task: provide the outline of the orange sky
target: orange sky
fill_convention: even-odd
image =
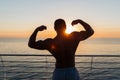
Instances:
[[[95,27],[95,30],[94,28],[95,32],[93,36],[91,37],[94,38],[120,38],[120,34],[119,29],[117,30],[111,30],[97,29]],[[8,32],[4,33],[6,32],[0,34],[0,37],[4,37],[5,38],[9,37],[10,39],[10,37],[21,38],[29,38],[29,37],[32,33],[34,30],[33,28],[33,30],[27,32],[23,31],[19,32],[12,31],[14,32]],[[40,32],[38,33],[38,37],[45,38],[52,37],[53,38],[56,34],[57,33],[53,30],[49,31],[51,30],[45,30],[47,31]]]
[[[14,30],[13,28],[11,29],[3,29],[0,34],[0,37],[5,38],[9,38],[7,37],[11,38],[9,37],[13,38],[15,37],[16,38],[29,38],[32,33],[35,29],[36,28],[38,27],[35,27],[39,25],[37,22],[37,25],[26,25],[31,27],[27,29],[25,26],[25,28],[21,27],[21,29],[18,25],[19,28],[17,30],[17,26]],[[120,38],[120,28],[118,27],[100,27],[96,25],[91,25],[95,32],[93,36],[91,37],[94,38]],[[53,38],[56,34],[56,32],[55,32],[53,27],[47,27],[47,30],[43,31],[38,33],[38,37],[45,38],[52,37]],[[82,26],[81,25],[71,26],[69,21],[69,25],[67,22],[67,27],[69,27],[74,30],[77,31],[84,30]],[[51,24],[49,25],[54,26],[55,25]],[[49,24],[50,23],[47,24],[48,26]],[[90,24],[92,24],[91,22]],[[15,26],[14,24],[13,26]]]

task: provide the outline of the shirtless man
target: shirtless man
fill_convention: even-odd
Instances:
[[[88,38],[94,34],[94,30],[90,27],[90,25],[83,21],[79,19],[72,21],[72,26],[77,25],[75,24],[80,24],[84,27],[85,31],[76,32],[76,31],[69,34],[67,34],[65,33],[66,29],[66,24],[64,20],[62,19],[57,19],[54,24],[54,28],[57,34],[53,39],[51,38],[47,38],[46,40],[42,40],[36,41],[36,37],[38,32],[41,31],[45,30],[48,28],[45,26],[41,26],[35,29],[35,30],[32,34],[29,40],[28,45],[30,47],[35,49],[44,50],[48,50],[54,57],[56,59],[55,70],[54,70],[52,79],[55,80],[80,80],[80,79],[77,69],[75,67],[75,53],[78,45],[80,41],[82,41]]]

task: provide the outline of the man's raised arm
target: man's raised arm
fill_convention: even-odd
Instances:
[[[36,42],[36,38],[38,31],[42,31],[46,29],[46,27],[45,26],[41,26],[35,29],[35,30],[30,37],[28,44],[29,47],[34,48],[38,48],[38,44],[37,46],[38,43]],[[39,42],[40,44],[40,41]],[[41,42],[42,42],[42,41],[41,40]]]
[[[85,31],[80,31],[80,35],[82,38],[80,39],[84,40],[88,38],[89,37],[94,34],[94,30],[92,29],[90,25],[83,21],[79,19],[75,20],[72,22],[72,25],[75,25],[79,23],[84,27]]]

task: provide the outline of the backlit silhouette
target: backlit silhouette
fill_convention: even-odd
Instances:
[[[53,39],[51,38],[47,38],[46,40],[42,40],[36,41],[36,37],[38,32],[41,31],[45,30],[48,28],[45,26],[44,25],[37,28],[35,30],[32,34],[29,40],[29,44],[28,42],[29,47],[41,50],[47,50],[54,56],[56,60],[55,69],[53,75],[53,80],[80,80],[79,75],[75,67],[75,53],[78,45],[80,41],[82,41],[88,38],[92,35],[93,35],[94,31],[93,30],[90,26],[90,25],[79,19],[72,21],[72,26],[77,24],[81,24],[84,27],[85,31],[75,32],[69,33],[71,34],[66,34],[65,32],[66,28],[66,24],[64,20],[62,19],[57,19],[54,24],[54,28],[57,34]]]

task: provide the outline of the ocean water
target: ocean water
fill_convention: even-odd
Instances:
[[[3,65],[1,61],[0,63],[0,80],[3,80],[4,77],[7,76],[7,79],[5,80],[50,80],[51,76],[52,78],[52,73],[54,69],[55,60],[53,57],[47,58],[48,57],[32,56],[14,56],[12,57],[8,56],[6,57],[2,57],[5,62],[4,61],[4,66]],[[89,68],[91,67],[91,62],[90,64],[91,58],[87,57],[76,57],[76,62],[76,66],[78,70],[82,80],[120,80],[120,58],[118,57],[112,57],[104,58],[102,57],[96,58],[95,57],[92,65],[93,69]],[[99,38],[95,39],[90,39],[80,42],[76,52],[76,55],[120,55],[120,39],[118,38],[116,39],[115,37],[114,39],[110,38]],[[29,39],[7,39],[4,38],[0,39],[0,54],[50,54],[48,51],[44,50],[38,50],[32,49],[27,46],[28,40]],[[78,62],[85,62],[83,63],[77,63]],[[13,62],[15,61],[21,61],[19,62]],[[11,61],[12,62],[7,62],[7,61]],[[41,79],[38,78],[42,77],[41,78]],[[48,63],[51,62],[53,63]],[[30,72],[32,73],[27,73]],[[45,73],[48,72],[50,73]],[[0,59],[1,60],[1,56]],[[7,67],[3,67],[5,66]]]
[[[81,55],[89,55],[87,54],[96,55],[119,55],[120,53],[120,38],[98,38],[96,39],[88,39],[80,42],[80,43],[77,49],[76,54]],[[32,54],[30,53],[37,54],[51,54],[46,50],[37,50],[29,48],[27,44],[28,44],[28,39],[21,39],[11,38],[13,39],[6,38],[2,39],[1,37],[0,42],[0,53],[15,53],[15,54],[19,53],[23,53],[23,54],[27,53],[28,55],[28,53]]]

